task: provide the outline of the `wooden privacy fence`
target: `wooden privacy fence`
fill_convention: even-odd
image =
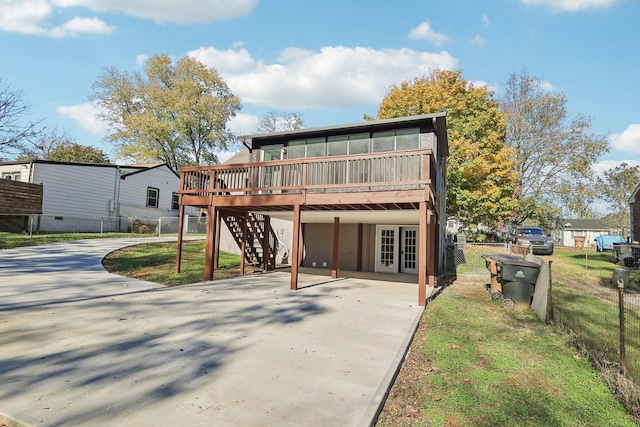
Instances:
[[[42,214],[43,188],[42,184],[34,184],[5,179],[0,179],[0,214],[24,215],[25,214]]]

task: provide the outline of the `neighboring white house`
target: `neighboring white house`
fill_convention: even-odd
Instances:
[[[560,238],[558,244],[562,246],[575,246],[575,237],[585,237],[585,245],[591,245],[595,244],[595,240],[598,236],[605,235],[619,235],[620,230],[611,229],[604,221],[597,219],[571,219],[565,221],[564,228],[558,232]]]
[[[108,231],[130,231],[132,218],[140,219],[144,224],[144,219],[150,219],[153,224],[158,224],[158,218],[171,217],[178,217],[179,207],[178,192],[179,184],[179,176],[165,164],[137,165],[92,164],[60,162],[37,160],[30,162],[0,162],[0,178],[16,180],[43,185],[43,215],[38,217],[38,223],[33,227],[40,231],[83,232]],[[198,214],[197,210],[191,209],[185,213],[194,216]]]

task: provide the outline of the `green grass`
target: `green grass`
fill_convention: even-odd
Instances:
[[[506,310],[491,301],[482,285],[466,285],[457,283],[448,288],[431,303],[425,313],[409,357],[393,387],[378,424],[383,427],[408,425],[433,426],[631,426],[638,425],[611,393],[595,369],[561,335],[554,332],[551,326],[544,324],[529,310],[522,311]]]
[[[153,237],[152,235],[146,234],[116,233],[48,233],[28,235],[0,232],[0,249],[6,249],[19,247],[34,246],[51,243],[66,241],[89,239],[113,238],[126,237]]]
[[[113,273],[136,278],[170,286],[199,282],[203,280],[204,272],[205,242],[201,240],[183,241],[181,268],[181,273],[175,273],[177,248],[177,242],[147,243],[128,247],[111,253],[104,259],[103,264],[107,270]],[[219,266],[214,272],[214,278],[221,278],[239,275],[240,256],[220,251]]]

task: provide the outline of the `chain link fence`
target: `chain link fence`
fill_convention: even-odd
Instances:
[[[485,254],[504,253],[508,253],[508,245],[505,243],[465,243],[450,243],[446,245],[445,273],[456,278],[464,278],[468,280],[486,280],[488,276],[485,260],[481,256]]]
[[[108,233],[112,232],[157,235],[177,234],[179,217],[144,218],[124,217],[111,218],[105,217],[87,217],[66,215],[62,216],[50,215],[6,215],[0,214],[0,232],[18,234],[63,233]],[[189,234],[206,234],[206,218],[197,216],[185,216],[185,222],[184,233]]]
[[[640,293],[612,285],[608,287],[601,284],[589,285],[580,284],[579,278],[559,277],[553,282],[553,263],[527,253],[524,258],[540,265],[539,275],[530,308],[543,320],[547,320],[570,333],[578,347],[582,348],[592,361],[599,369],[611,388],[634,416],[640,416]],[[446,250],[446,274],[455,280],[460,279],[482,283],[489,283],[490,275],[485,260],[481,255],[508,253],[519,248],[510,248],[508,244],[470,243],[448,243]]]

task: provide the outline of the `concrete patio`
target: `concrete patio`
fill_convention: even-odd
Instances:
[[[145,426],[366,426],[372,423],[405,353],[424,308],[417,305],[417,284],[383,280],[380,275],[332,279],[323,274],[300,273],[300,290],[289,291],[289,272],[280,271],[168,288],[151,283],[111,275],[102,268],[101,259],[113,249],[142,242],[138,239],[103,239],[72,242],[0,251],[0,423],[45,426],[102,425]]]

